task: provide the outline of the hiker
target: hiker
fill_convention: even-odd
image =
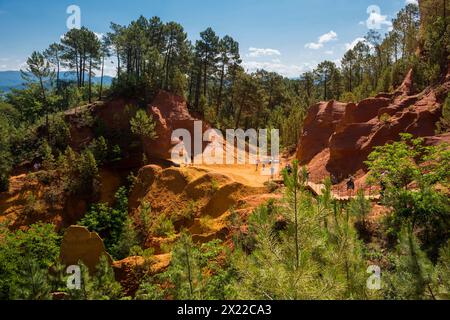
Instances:
[[[258,158],[256,161],[256,172],[258,172],[260,160]]]
[[[386,177],[386,172],[384,172],[381,174],[380,185],[381,189],[380,194],[381,197],[385,197],[384,196],[387,186],[386,187],[385,175]]]
[[[334,174],[330,174],[330,179],[332,184],[334,185],[339,183],[339,182],[335,175]]]
[[[274,180],[275,172],[275,168],[273,164],[272,164],[270,169],[271,175],[271,179]]]
[[[35,172],[39,171],[41,167],[39,163],[35,163],[33,167]]]
[[[347,191],[353,191],[351,192],[355,191],[355,184],[354,177],[352,176],[350,176],[347,183]]]
[[[286,171],[289,176],[293,175],[292,174],[292,168],[290,164],[288,163],[285,168]]]

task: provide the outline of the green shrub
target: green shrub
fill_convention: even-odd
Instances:
[[[162,215],[160,215],[153,224],[151,232],[154,235],[158,237],[169,237],[174,235],[175,233],[175,229],[172,220]]]
[[[46,224],[36,224],[31,226],[27,231],[21,231],[11,232],[0,228],[0,300],[17,299],[49,299],[50,290],[48,269],[58,261],[59,257],[60,238],[54,230],[54,226]]]
[[[128,219],[128,201],[126,188],[121,187],[117,192],[115,196],[115,204],[113,208],[110,207],[106,204],[102,203],[93,205],[85,216],[80,222],[80,224],[88,228],[92,232],[96,232],[104,239],[105,245],[109,252],[114,255],[118,249],[117,255],[122,256],[123,254],[123,243],[119,245],[120,242],[125,231],[130,231],[131,230],[126,228],[132,228],[129,224],[127,227],[127,222],[131,223]],[[134,238],[134,235],[126,234],[126,239]],[[129,245],[134,246],[135,242]]]

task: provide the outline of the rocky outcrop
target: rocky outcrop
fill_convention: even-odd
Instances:
[[[116,280],[119,281],[127,296],[134,296],[139,287],[144,276],[152,276],[164,272],[169,267],[171,259],[171,254],[163,254],[154,256],[148,259],[138,256],[129,257],[123,260],[114,262],[112,267],[115,273]]]
[[[307,164],[319,153],[328,146],[330,137],[335,131],[337,126],[343,119],[347,105],[343,103],[339,103],[334,101],[326,102],[319,103],[311,107],[304,123],[304,130],[301,138],[301,142],[298,148],[297,157],[300,160],[301,164]]]
[[[132,147],[140,144],[138,137],[131,135],[130,122],[138,108],[136,101],[118,99],[105,102],[97,102],[93,104],[73,109],[66,112],[66,119],[70,122],[71,141],[70,145],[75,150],[79,151],[94,139],[96,131],[109,135],[110,144],[116,144],[120,146],[128,161],[123,161],[131,167],[139,166],[142,150],[136,150]],[[152,102],[145,108],[156,123],[156,139],[142,139],[144,151],[148,159],[155,159],[170,160],[172,148],[181,141],[172,141],[172,133],[178,129],[186,129],[191,135],[191,146],[194,146],[194,123],[199,120],[190,114],[186,101],[181,97],[165,91],[160,91]],[[201,128],[202,135],[209,127],[203,121]],[[95,120],[95,129],[89,121],[90,116]],[[202,143],[203,150],[207,144]],[[138,159],[137,163],[132,160]]]
[[[238,182],[228,176],[203,169],[192,167],[175,168],[163,169],[157,166],[152,165],[141,168],[130,196],[130,212],[139,226],[140,220],[140,214],[144,204],[151,207],[151,221],[158,221],[162,217],[172,220],[175,228],[176,235],[159,235],[150,233],[146,241],[145,248],[153,248],[156,254],[164,253],[163,247],[175,241],[182,230],[188,230],[195,242],[204,243],[216,239],[227,240],[230,233],[229,217],[234,212],[244,213],[252,210],[268,201],[269,198],[277,198],[274,194],[267,195],[266,187],[251,187]]]
[[[450,83],[446,82],[435,88],[429,88],[418,94],[412,94],[414,89],[412,71],[410,71],[402,85],[392,94],[384,93],[372,98],[366,99],[358,103],[343,104],[332,101],[327,103],[323,102],[311,107],[304,124],[304,131],[298,146],[297,157],[301,164],[309,166],[313,182],[319,182],[325,178],[331,176],[336,184],[351,175],[363,176],[367,169],[364,162],[376,146],[380,146],[399,139],[400,133],[409,133],[417,137],[429,137],[426,141],[446,141],[445,137],[435,138],[436,124],[440,119],[442,103],[450,90]]]
[[[97,233],[91,233],[87,228],[79,226],[71,226],[66,230],[62,241],[60,258],[62,263],[67,266],[73,265],[77,265],[80,261],[89,268],[91,273],[95,272],[97,266],[102,256],[105,256],[110,264],[112,264],[112,259],[106,251],[103,241]]]
[[[181,141],[172,141],[172,133],[178,129],[185,129],[191,134],[191,146],[194,147],[194,123],[199,120],[195,118],[189,113],[186,101],[181,97],[161,90],[152,103],[148,107],[148,111],[156,122],[156,129],[157,139],[152,140],[144,139],[144,151],[149,158],[170,159],[172,148]],[[204,123],[201,128],[202,133],[207,130],[207,126]]]
[[[48,182],[50,178],[53,181],[60,181],[58,175],[51,175],[55,173],[40,171],[11,177],[9,190],[0,194],[0,223],[6,225],[10,230],[27,229],[30,225],[40,222],[53,224],[58,231],[75,223],[81,219],[87,210],[91,195],[73,195],[65,192],[63,187]]]

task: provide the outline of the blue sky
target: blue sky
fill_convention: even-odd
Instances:
[[[260,68],[276,71],[286,76],[295,77],[324,60],[339,61],[346,50],[355,40],[364,36],[368,31],[367,21],[369,17],[367,10],[369,6],[376,5],[381,10],[371,13],[369,22],[377,27],[382,34],[386,33],[389,27],[389,22],[405,4],[416,0],[125,0],[56,0],[0,0],[0,71],[20,69],[32,51],[45,49],[50,43],[58,41],[61,35],[67,31],[66,21],[69,16],[66,12],[68,5],[78,5],[81,10],[81,24],[98,33],[107,33],[111,21],[121,24],[127,24],[141,14],[147,17],[158,16],[165,21],[176,21],[183,25],[191,40],[196,40],[199,33],[208,27],[212,27],[220,36],[230,35],[239,42],[245,67],[250,71]],[[115,68],[111,61],[108,67],[108,73],[113,74]]]

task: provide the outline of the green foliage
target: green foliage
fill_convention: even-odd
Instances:
[[[137,300],[146,301],[152,301],[163,300],[165,299],[164,290],[158,285],[154,283],[157,281],[151,278],[150,279],[146,279],[142,281],[137,292],[136,293],[135,299]]]
[[[379,118],[380,122],[381,122],[385,124],[388,124],[391,120],[391,116],[389,114],[385,113],[381,115],[380,116]]]
[[[102,136],[96,139],[95,139],[91,142],[87,148],[87,149],[91,151],[95,158],[98,165],[104,164],[108,159],[109,157],[109,152],[108,145],[104,137]]]
[[[355,217],[365,225],[366,219],[370,212],[371,212],[371,208],[372,208],[370,200],[367,199],[365,195],[364,190],[358,190],[356,198],[352,199],[349,204],[348,209],[351,215]]]
[[[122,231],[118,240],[111,250],[112,250],[114,257],[120,260],[129,257],[135,249],[139,248],[140,242],[138,237],[138,233],[134,224],[131,218],[128,217],[125,222]]]
[[[434,293],[435,291],[440,299],[450,300],[450,272],[449,274],[450,269],[450,241],[447,245],[443,246],[440,250],[440,257],[436,266],[435,271],[435,276],[434,280],[435,286]]]
[[[157,138],[156,132],[155,130],[156,124],[152,117],[151,117],[143,110],[138,110],[135,117],[130,121],[131,129],[132,133],[146,139],[152,140]]]
[[[49,299],[50,288],[48,270],[51,266],[55,264],[59,258],[59,249],[60,237],[55,233],[53,225],[39,224],[34,224],[26,231],[12,232],[0,229],[0,274],[2,274],[0,281],[0,300],[15,299]]]
[[[174,235],[175,233],[175,229],[173,223],[171,219],[162,215],[155,219],[150,229],[150,233],[155,236],[158,237],[169,237]]]
[[[398,234],[402,226],[411,224],[413,229],[417,231],[430,257],[436,259],[439,247],[449,239],[449,224],[450,202],[448,196],[442,191],[441,187],[448,188],[449,182],[449,162],[450,152],[445,146],[433,147],[425,147],[422,139],[412,139],[412,135],[401,135],[401,141],[375,148],[374,152],[369,157],[368,165],[372,183],[381,183],[385,190],[382,201],[385,205],[393,210],[393,214],[387,221],[389,230],[394,236]]]
[[[7,120],[0,117],[0,192],[8,191],[9,185],[9,176],[12,169],[12,164],[13,164],[11,151],[10,134],[9,132],[10,128]]]
[[[102,256],[98,265],[97,266],[96,271],[94,275],[90,275],[88,268],[83,263],[79,263],[81,270],[81,289],[69,290],[69,296],[71,300],[117,300],[123,297],[122,289],[119,283],[115,279],[114,272],[106,257]]]
[[[79,154],[75,152],[69,147],[68,147],[63,155],[58,158],[58,168],[64,173],[63,178],[65,188],[70,194],[87,195],[91,195],[98,191],[98,167],[94,156],[92,152],[88,150]]]
[[[121,187],[115,195],[115,204],[113,208],[104,203],[93,205],[85,216],[80,222],[80,224],[86,227],[92,232],[96,232],[104,239],[105,245],[109,252],[116,258],[124,258],[124,255],[128,254],[125,241],[132,240],[133,242],[129,244],[130,248],[135,245],[135,236],[129,221],[128,218],[128,201],[126,188]]]
[[[448,28],[448,21],[444,21],[444,17],[437,17],[436,20],[426,26],[423,38],[424,59],[424,63],[426,63],[426,69],[430,84],[436,83],[439,79],[440,75],[447,71],[450,43],[450,28]]]
[[[450,131],[450,94],[449,94],[446,99],[443,105],[442,110],[442,116],[439,123],[436,125],[438,126],[437,133],[445,133],[449,131]]]
[[[351,92],[346,92],[342,94],[339,100],[343,102],[352,103],[357,103],[357,99],[353,93]]]
[[[161,283],[170,283],[165,292],[164,296],[170,296],[177,300],[223,300],[227,297],[229,290],[228,285],[233,277],[233,271],[225,260],[220,259],[221,255],[225,253],[221,242],[217,240],[203,245],[197,245],[193,243],[191,238],[187,234],[183,233],[178,241],[173,248],[171,264],[167,271],[157,277],[157,281]],[[161,297],[160,289],[154,289],[154,287],[150,286],[154,291],[148,298]],[[148,284],[144,284],[144,288],[141,288],[140,292],[148,292],[149,289]],[[143,291],[146,287],[147,291]]]
[[[233,283],[234,298],[243,299],[363,299],[370,296],[366,288],[366,267],[362,254],[362,245],[357,239],[357,234],[350,220],[350,214],[333,206],[329,190],[331,185],[328,181],[324,196],[315,203],[303,186],[307,175],[305,169],[300,175],[297,163],[294,163],[292,176],[285,173],[286,193],[286,205],[277,209],[272,204],[257,209],[248,220],[248,237],[237,237],[236,251],[233,257],[233,265],[237,271],[238,277]]]
[[[387,283],[384,289],[386,298],[400,300],[410,300],[435,299],[435,294],[432,289],[433,266],[425,254],[420,248],[420,244],[409,228],[405,228],[402,232],[397,250],[398,252],[394,259],[394,271],[388,274],[386,278]]]

